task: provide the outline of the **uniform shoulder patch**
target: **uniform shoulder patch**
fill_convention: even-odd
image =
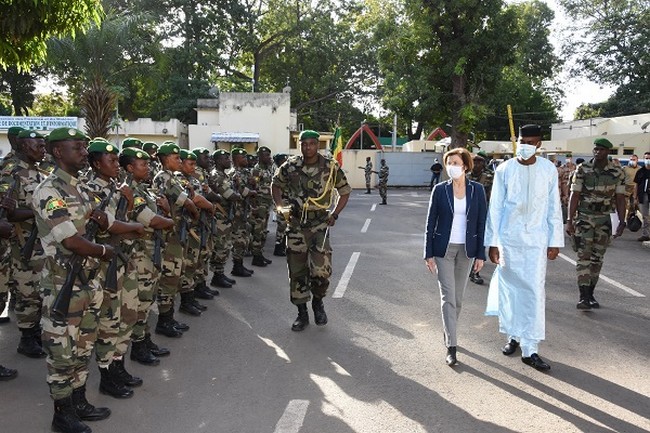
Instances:
[[[134,207],[138,207],[144,204],[146,204],[146,200],[142,197],[136,197],[138,196],[134,197]]]
[[[53,212],[60,209],[67,208],[67,204],[66,204],[65,200],[64,200],[60,198],[52,198],[46,203],[45,210],[49,212]]]

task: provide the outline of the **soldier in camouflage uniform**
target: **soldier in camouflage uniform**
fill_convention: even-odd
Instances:
[[[199,213],[195,205],[174,173],[181,169],[180,149],[176,144],[166,143],[159,147],[157,154],[163,169],[157,173],[152,182],[152,186],[154,193],[165,196],[169,202],[171,216],[175,224],[175,230],[167,233],[165,240],[165,247],[163,252],[161,276],[159,282],[160,291],[158,298],[158,306],[159,314],[155,332],[168,337],[181,337],[183,332],[189,330],[189,326],[174,319],[174,299],[180,287],[184,261],[184,248],[179,237],[180,233],[181,219],[185,218],[198,219]],[[185,213],[189,213],[189,217],[185,217]]]
[[[137,273],[137,317],[131,335],[132,345],[130,358],[144,365],[156,365],[160,363],[159,357],[169,355],[170,351],[165,348],[158,347],[151,339],[148,323],[149,313],[158,292],[158,283],[160,274],[153,261],[155,240],[154,230],[159,230],[162,237],[162,230],[168,230],[173,229],[174,223],[172,219],[162,216],[169,213],[169,205],[164,197],[158,198],[152,195],[145,183],[149,178],[149,157],[146,152],[128,148],[121,151],[119,161],[123,170],[131,176],[131,182],[130,186],[133,192],[133,210],[127,214],[131,220],[143,224],[145,228],[145,234],[142,238],[135,240],[132,258],[133,263]],[[160,258],[164,245],[161,245]],[[157,206],[161,207],[160,213]]]
[[[638,155],[631,155],[627,165],[623,168],[626,179],[626,204],[627,208],[626,213],[626,221],[629,216],[635,214],[638,205],[637,192],[637,187],[635,181],[636,174],[640,168],[638,164]]]
[[[230,178],[225,171],[231,168],[230,154],[224,150],[218,148],[212,155],[214,166],[209,179],[209,185],[212,191],[219,196],[215,204],[217,211],[215,215],[216,219],[216,233],[213,240],[214,242],[213,252],[210,259],[210,267],[213,273],[213,277],[210,284],[215,287],[230,288],[236,281],[225,276],[225,268],[232,246],[232,223],[235,213],[236,202],[241,201],[241,195],[237,193]]]
[[[14,184],[12,197],[7,198],[16,200],[16,206],[9,214],[10,219],[14,222],[17,236],[11,244],[13,275],[17,283],[15,294],[16,298],[15,312],[18,326],[22,334],[17,352],[32,358],[40,358],[46,355],[41,346],[41,331],[40,324],[42,300],[40,294],[39,280],[43,264],[43,252],[39,241],[32,208],[32,196],[36,187],[47,175],[38,169],[37,164],[45,155],[45,141],[43,136],[36,131],[22,130],[18,136],[18,142],[15,149],[15,162],[6,165],[0,180],[0,192],[5,193]],[[24,251],[30,257],[23,257],[21,251],[30,237],[33,242],[32,251]]]
[[[333,226],[347,203],[351,189],[343,172],[335,161],[326,158],[318,153],[319,135],[316,131],[304,130],[299,137],[302,156],[292,156],[278,170],[273,178],[272,193],[275,205],[279,208],[288,220],[287,241],[287,261],[289,273],[290,293],[291,302],[298,307],[298,316],[292,326],[292,331],[303,331],[309,322],[308,313],[306,304],[313,295],[312,307],[316,324],[320,326],[327,324],[327,316],[324,309],[323,300],[327,291],[332,270],[331,265],[332,250],[329,241],[329,227]],[[335,188],[340,196],[332,212],[328,210],[332,204]],[[285,201],[290,206],[284,206]]]
[[[234,202],[234,213],[232,221],[232,245],[233,267],[231,274],[235,276],[245,277],[249,277],[255,272],[243,266],[243,258],[247,247],[249,243],[250,233],[250,226],[249,222],[250,210],[250,199],[256,197],[257,192],[249,187],[250,183],[250,177],[249,173],[246,169],[247,165],[247,154],[245,150],[241,148],[234,148],[231,152],[233,167],[227,171],[229,177],[235,190],[244,200]]]
[[[120,173],[118,158],[119,149],[101,137],[91,140],[88,149],[88,161],[91,168],[88,182],[79,187],[99,204],[113,192],[112,198],[106,209],[116,215],[120,230],[112,232],[113,237],[107,233],[98,233],[96,241],[101,244],[113,246],[115,250],[119,251],[114,274],[109,276],[109,264],[105,262],[101,264],[99,272],[100,283],[103,289],[103,300],[100,310],[95,355],[101,376],[99,391],[116,398],[127,398],[133,395],[132,387],[142,385],[142,379],[133,376],[125,370],[124,357],[127,351],[130,335],[137,318],[137,277],[135,268],[130,258],[130,251],[133,243],[133,239],[121,239],[121,235],[135,237],[144,235],[144,227],[136,222],[127,222],[126,213],[133,205],[133,193],[126,185],[117,192],[115,183]],[[123,207],[122,212],[118,213],[119,206]]]
[[[32,201],[45,258],[41,281],[41,288],[43,296],[42,323],[43,331],[43,348],[47,354],[47,381],[54,404],[52,427],[55,431],[74,432],[91,431],[81,420],[98,420],[107,418],[111,411],[106,408],[96,408],[87,401],[85,395],[85,386],[88,375],[88,366],[96,337],[99,312],[103,297],[99,278],[88,278],[87,284],[81,284],[82,277],[76,276],[67,316],[62,319],[52,315],[50,309],[66,278],[66,265],[73,253],[87,258],[82,271],[88,276],[99,268],[99,260],[112,260],[115,250],[109,245],[101,245],[83,237],[88,219],[93,219],[101,230],[111,229],[115,223],[113,214],[93,210],[96,201],[80,190],[77,174],[87,163],[87,137],[77,129],[57,128],[48,135],[49,145],[58,167],[34,191]]]
[[[466,174],[467,179],[480,183],[484,188],[488,202],[491,191],[494,178],[494,171],[490,170],[486,165],[489,160],[488,156],[485,152],[481,151],[474,155],[473,156],[473,167],[471,171]],[[474,272],[474,266],[472,266],[469,279],[476,284],[481,285],[485,282],[478,272]]]
[[[358,168],[364,170],[364,174],[366,187],[367,190],[365,194],[371,194],[371,178],[373,171],[372,169],[373,167],[370,157],[366,157],[366,163],[365,167],[359,166]]]
[[[159,146],[155,143],[151,142],[144,142],[141,149],[148,153],[150,158],[149,161],[150,171],[149,173],[150,179],[145,183],[150,186],[153,178],[155,177],[158,172],[162,170],[162,167],[158,159],[157,154]]]
[[[273,262],[263,256],[263,248],[265,244],[268,232],[268,222],[270,211],[274,207],[271,195],[271,183],[273,174],[271,170],[272,161],[271,156],[271,151],[268,147],[262,146],[257,150],[258,160],[257,164],[251,169],[251,173],[256,185],[257,195],[254,201],[254,205],[251,209],[252,229],[251,249],[253,256],[252,265],[263,267]]]
[[[387,185],[389,174],[389,168],[386,164],[385,159],[381,159],[380,164],[380,172],[374,171],[372,172],[379,175],[379,180],[378,187],[380,196],[382,199],[381,205],[387,205]]]
[[[276,228],[275,245],[273,255],[282,257],[286,256],[286,235],[287,223],[282,214],[274,210],[276,217]],[[274,166],[273,173],[275,174],[277,170],[287,159],[287,155],[280,153],[273,156]]]
[[[574,249],[577,253],[576,270],[580,296],[577,308],[581,310],[587,310],[600,307],[594,296],[594,289],[598,280],[604,257],[612,232],[610,213],[615,205],[620,221],[615,233],[616,238],[623,233],[625,226],[625,176],[621,168],[608,161],[608,152],[613,146],[611,142],[603,137],[594,140],[593,159],[578,166],[572,181],[566,232],[572,237]]]
[[[4,219],[0,219],[0,257],[10,253],[10,249],[8,239],[14,236],[13,225],[8,222]],[[17,370],[0,365],[0,381],[5,381],[13,379],[17,376]],[[7,286],[0,286],[0,297],[3,293],[6,297],[7,290]],[[4,310],[5,306],[4,304],[0,303],[0,309]]]

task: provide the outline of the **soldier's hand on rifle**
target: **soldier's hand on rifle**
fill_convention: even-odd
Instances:
[[[161,196],[157,197],[156,202],[157,206],[163,211],[165,215],[169,215],[170,211],[170,208],[168,200],[165,196]]]
[[[98,223],[100,230],[105,231],[108,229],[108,223],[109,225],[108,218],[106,214],[106,213],[98,209],[94,209],[91,213],[89,217],[91,219],[92,219]]]
[[[134,197],[132,189],[127,185],[123,184],[119,189],[122,195],[127,201],[128,204],[127,209],[133,209]]]
[[[4,238],[7,239],[13,236],[14,234],[14,225],[4,220],[0,220],[0,238]]]
[[[194,201],[187,199],[184,203],[184,208],[189,212],[193,220],[198,220],[199,216],[199,212],[196,206],[193,202]]]
[[[113,246],[109,244],[102,244],[103,247],[102,254],[99,258],[103,261],[105,261],[109,262],[113,259],[115,255],[115,251]]]
[[[0,207],[6,209],[8,214],[12,214],[14,211],[16,207],[16,200],[12,197],[7,194],[5,194],[3,198],[0,202]]]

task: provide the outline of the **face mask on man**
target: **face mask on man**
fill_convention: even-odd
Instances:
[[[531,158],[536,152],[537,147],[534,145],[527,144],[523,143],[519,143],[517,147],[517,156],[520,156],[523,160],[527,160]]]
[[[645,158],[644,163],[646,169],[650,169],[650,159],[646,159]]]
[[[629,166],[634,167],[637,165],[637,161],[633,160],[630,160],[628,163]]]
[[[456,179],[460,178],[463,174],[463,167],[459,166],[450,165],[446,167],[446,169],[448,176],[452,179]]]

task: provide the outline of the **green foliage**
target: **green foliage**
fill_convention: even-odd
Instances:
[[[35,89],[35,83],[39,73],[36,69],[31,72],[20,71],[14,65],[4,70],[0,70],[0,92],[5,92],[10,98],[14,116],[28,116],[34,100],[33,92]]]
[[[593,104],[581,104],[575,111],[574,116],[574,120],[581,120],[593,118],[601,116],[602,108],[597,105]]]
[[[53,116],[79,116],[79,110],[73,106],[72,102],[64,95],[60,92],[52,92],[54,93],[40,94],[35,95],[35,98],[31,114],[34,116],[42,116],[46,117]]]

